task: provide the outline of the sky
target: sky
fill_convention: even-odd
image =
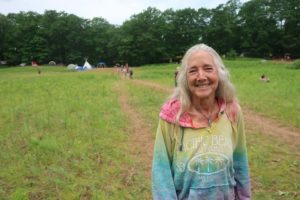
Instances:
[[[21,11],[26,11],[24,12],[32,11],[43,14],[45,10],[56,10],[58,13],[63,11],[69,14],[74,14],[82,18],[87,19],[91,19],[95,17],[101,17],[107,20],[110,24],[121,25],[124,21],[129,20],[131,15],[137,14],[142,12],[149,7],[154,7],[162,11],[171,8],[175,10],[180,9],[188,8],[192,8],[197,9],[202,7],[210,9],[216,7],[221,4],[225,4],[228,0],[0,0],[0,13],[6,15],[9,13],[18,13]],[[244,2],[248,0],[243,0],[240,2]]]

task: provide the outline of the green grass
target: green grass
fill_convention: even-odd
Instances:
[[[232,79],[236,86],[241,103],[253,110],[280,121],[282,121],[290,125],[300,128],[300,103],[299,105],[300,93],[300,74],[299,70],[294,70],[289,68],[291,64],[280,64],[269,61],[267,62],[256,61],[240,62],[233,62],[235,61],[226,63],[230,68]],[[259,77],[263,74],[267,75],[271,79],[268,83],[259,81]]]
[[[113,85],[120,79],[112,73],[101,73],[77,72],[69,73],[65,70],[60,68],[44,68],[42,75],[38,75],[34,68],[11,68],[0,72],[1,79],[0,84],[1,100],[0,125],[1,130],[0,141],[0,197],[4,199],[92,199],[139,199],[143,199],[149,195],[149,190],[143,191],[142,172],[137,173],[137,177],[130,186],[124,184],[128,171],[139,163],[133,155],[127,154],[128,150],[127,118],[120,110],[117,94],[113,92]],[[142,186],[137,189],[135,184]]]
[[[171,87],[173,87],[174,83],[174,76],[175,70],[178,65],[170,64],[163,64],[159,65],[146,65],[140,68],[138,68],[134,69],[134,77],[138,79],[140,79],[152,81]]]
[[[122,80],[115,74],[107,72],[70,72],[61,67],[42,67],[42,74],[38,75],[36,68],[29,67],[1,68],[0,73],[0,131],[0,199],[151,199],[151,180],[145,180],[145,173],[143,169],[143,158],[130,153],[131,144],[128,123],[128,117],[122,112],[115,86],[120,80],[124,89],[128,92],[129,104],[140,113],[144,121],[149,123],[154,137],[158,119],[159,109],[167,97],[167,93],[142,85],[137,85],[129,80]],[[299,78],[299,70],[289,69],[287,64],[277,64],[255,60],[235,60],[225,62],[229,68],[242,105],[293,126],[299,127],[299,87],[296,83]],[[247,133],[250,169],[253,182],[253,199],[300,199],[299,189],[300,175],[298,170],[300,163],[299,157],[287,146],[282,144],[279,138],[271,138],[257,132]],[[152,81],[170,87],[174,85],[174,71],[177,65],[173,64],[166,64],[134,68],[134,78]],[[266,74],[271,78],[271,83],[261,83],[258,79],[262,73]],[[125,181],[132,168],[136,171],[129,184]],[[264,95],[258,98],[260,94]]]
[[[288,147],[283,145],[274,138],[270,138],[270,137],[260,133],[254,133],[252,132],[247,134],[247,139],[249,156],[249,160],[251,172],[253,192],[253,199],[270,199],[274,200],[289,199],[300,199],[299,193],[300,185],[300,175],[298,171],[300,163],[299,157],[292,152]]]
[[[231,74],[231,78],[236,87],[238,96],[242,105],[246,106],[257,112],[269,117],[283,122],[284,123],[300,128],[300,106],[299,102],[300,86],[300,71],[290,68],[292,64],[286,63],[275,63],[271,61],[266,61],[264,62],[258,59],[244,59],[240,60],[226,60],[225,63]],[[175,68],[179,65],[173,64],[163,64],[161,65],[151,65],[135,69],[134,75],[136,78],[151,81],[162,84],[171,88],[174,84],[174,76]],[[259,81],[259,77],[263,74],[267,75],[272,80],[268,83]]]
[[[166,93],[154,90],[152,88],[143,86],[137,85],[131,82],[126,83],[126,88],[130,95],[130,104],[135,107],[138,112],[142,115],[144,119],[147,119],[147,123],[151,125],[151,129],[153,134],[153,139],[155,136],[160,108],[165,99],[166,99],[167,95]]]

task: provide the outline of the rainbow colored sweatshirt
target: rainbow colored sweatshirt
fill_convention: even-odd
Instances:
[[[186,112],[179,120],[179,126],[175,122],[175,117],[181,104],[176,100],[171,100],[162,107],[156,137],[152,170],[152,184],[153,198],[156,200],[182,200],[186,199],[191,200],[232,200],[234,199],[247,200],[251,199],[249,172],[243,120],[242,113],[237,103],[229,106],[218,100],[219,108],[219,114],[210,127],[195,127],[191,119]]]

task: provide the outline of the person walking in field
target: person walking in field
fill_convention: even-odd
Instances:
[[[129,71],[129,76],[131,80],[133,77],[133,70],[131,68]]]
[[[249,171],[243,118],[241,109],[236,96],[234,87],[229,78],[229,73],[222,61],[218,53],[210,47],[204,44],[199,44],[190,48],[183,57],[178,78],[178,85],[171,96],[164,104],[161,108],[154,149],[152,168],[152,185],[153,199],[158,200],[198,200],[202,199],[213,200],[232,200],[236,199],[245,200],[251,199]]]
[[[130,68],[127,62],[124,67],[125,71],[124,70],[125,76],[128,76],[131,80],[133,77],[133,70],[131,69]]]

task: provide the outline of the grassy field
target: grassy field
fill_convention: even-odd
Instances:
[[[108,71],[78,72],[68,72],[65,68],[57,67],[42,67],[42,74],[38,75],[36,68],[26,67],[11,68],[0,69],[0,131],[0,199],[151,199],[151,180],[145,179],[145,172],[143,168],[144,160],[132,153],[128,123],[128,117],[121,110],[115,85],[120,82],[128,94],[130,104],[141,115],[143,120],[151,125],[153,140],[160,106],[169,94],[121,78],[116,74]],[[299,83],[300,77],[300,71],[287,68],[290,64],[280,64],[255,60],[246,60],[242,61],[226,61],[237,89],[241,104],[265,115],[295,127],[300,127]],[[300,175],[298,170],[300,163],[299,156],[293,154],[288,146],[282,145],[279,138],[270,138],[258,132],[247,133],[251,174],[253,181],[253,199],[300,199]],[[167,87],[172,87],[175,65],[157,65],[134,68],[134,78],[155,82]],[[271,78],[271,83],[261,83],[258,79],[261,74],[266,74]],[[133,167],[136,171],[133,176],[127,177]]]
[[[228,68],[231,74],[231,78],[236,87],[241,104],[246,106],[264,115],[296,127],[300,128],[300,106],[299,102],[300,86],[300,70],[291,69],[291,63],[277,63],[270,61],[263,61],[255,59],[231,61],[226,60],[225,64]],[[174,81],[173,78],[176,65],[166,64],[156,67],[156,65],[151,65],[135,70],[138,74],[134,77],[140,79],[150,80],[170,87],[174,85]],[[258,80],[263,73],[270,78],[270,82],[266,83]]]
[[[0,71],[1,82],[0,143],[0,199],[143,199],[149,195],[150,189],[142,181],[143,174],[137,174],[136,182],[139,186],[128,184],[126,179],[128,171],[140,162],[133,155],[127,154],[128,150],[127,117],[120,110],[117,94],[113,92],[114,86],[119,77],[110,73],[84,73],[68,72],[62,68],[43,68],[42,75],[38,75],[35,68],[13,68],[11,69],[4,69]]]

